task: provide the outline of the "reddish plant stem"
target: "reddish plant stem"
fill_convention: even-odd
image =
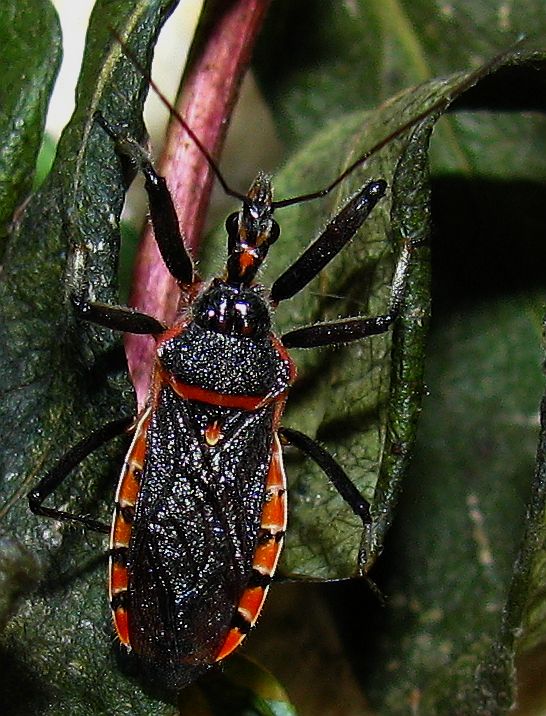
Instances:
[[[233,108],[270,0],[214,0],[205,5],[205,18],[199,28],[182,84],[183,89],[177,102],[177,108],[213,158],[218,159]],[[213,174],[202,154],[177,121],[171,121],[163,154],[158,167],[159,171],[166,179],[173,197],[187,248],[195,257],[203,228],[213,182]],[[147,225],[141,240],[134,268],[130,305],[170,325],[175,317],[180,298],[178,286],[167,270],[159,254],[151,225]],[[126,334],[125,345],[130,374],[136,391],[139,412],[144,405],[148,395],[150,375],[154,357],[155,342],[151,337]]]

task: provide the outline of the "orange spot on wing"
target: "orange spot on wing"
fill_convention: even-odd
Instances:
[[[255,553],[252,565],[262,571],[272,574],[276,566],[282,545],[273,538],[264,544],[258,546]]]
[[[121,473],[116,494],[116,501],[123,506],[136,504],[140,487],[139,481],[135,477],[134,471],[142,469],[145,460],[147,428],[150,420],[151,412],[149,408],[141,417],[138,424]],[[120,513],[116,513],[113,520],[110,544],[111,548],[122,546],[128,546],[131,535],[131,524],[126,521]]]
[[[207,443],[210,447],[214,446],[219,442],[223,435],[218,421],[214,421],[214,422],[206,426],[205,431],[205,439]]]
[[[141,470],[144,464],[146,449],[146,433],[150,418],[150,408],[140,418],[121,474],[116,495],[116,502],[122,505],[135,505],[138,499],[139,483],[135,476],[135,470]],[[110,557],[109,586],[110,599],[116,595],[123,593],[129,586],[129,574],[125,565]],[[130,541],[132,528],[131,524],[125,520],[121,513],[116,512],[113,519],[110,541],[110,548],[128,547]],[[120,640],[125,646],[130,647],[129,628],[129,617],[125,608],[120,606],[113,611],[113,618],[115,629]]]
[[[285,490],[286,486],[286,479],[283,466],[282,454],[280,444],[277,437],[275,436],[272,453],[272,458],[266,482],[266,490],[274,488]]]
[[[266,483],[266,495],[262,511],[261,528],[276,532],[285,530],[287,520],[286,489],[286,479],[283,466],[281,445],[277,436],[275,434],[273,445],[271,462]]]
[[[126,506],[126,504],[135,506],[140,488],[139,483],[134,476],[132,463],[131,464],[120,485],[118,496],[119,503]]]
[[[265,598],[267,591],[264,587],[255,587],[253,588],[248,588],[244,591],[239,604],[239,608],[248,612],[249,618],[252,625],[259,614]]]
[[[114,625],[118,636],[121,642],[126,646],[130,646],[129,632],[128,615],[127,611],[123,608],[117,608],[113,614]]]
[[[111,593],[114,594],[118,593],[127,589],[128,585],[128,573],[127,568],[123,565],[113,562],[111,566],[110,581],[110,585]]]
[[[264,541],[259,539],[253,559],[252,566],[260,572],[272,576],[276,567],[282,546],[282,539],[277,540],[274,535],[279,532],[283,532],[286,526],[286,495],[285,491],[286,481],[283,467],[281,445],[278,437],[275,433],[272,449],[272,458],[266,482],[266,498],[262,511],[261,528],[267,532],[272,531],[270,537]],[[252,587],[244,590],[237,607],[248,619],[252,627],[255,623],[260,613],[268,591],[268,587]],[[216,658],[216,662],[222,660],[241,644],[246,635],[236,627],[232,627],[228,632]]]
[[[111,542],[111,548],[122,547],[128,547],[131,535],[131,524],[125,521],[122,515],[118,514],[114,519]]]
[[[264,505],[262,514],[261,525],[262,529],[269,529],[275,531],[284,529],[286,518],[286,502],[284,493],[279,493],[275,492],[271,493]]]
[[[236,649],[244,639],[245,635],[236,628],[232,628],[228,633],[226,639],[221,648],[219,652],[215,658],[215,661],[219,661],[223,659]]]
[[[131,446],[129,456],[132,463],[141,470],[145,459],[146,445],[146,431],[149,422],[149,418],[147,418],[144,424],[140,425],[137,430],[137,433]]]

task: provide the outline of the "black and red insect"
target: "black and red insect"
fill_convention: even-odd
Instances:
[[[83,291],[72,296],[75,309],[80,318],[120,331],[153,335],[157,346],[148,404],[136,420],[121,419],[108,424],[68,452],[28,496],[31,509],[37,514],[75,521],[110,534],[109,594],[115,627],[121,644],[136,655],[147,673],[170,688],[179,690],[232,652],[242,641],[258,617],[279,558],[287,521],[286,486],[281,445],[292,444],[317,463],[367,529],[371,523],[370,506],[332,456],[310,437],[281,425],[283,410],[297,371],[286,349],[335,345],[386,332],[400,313],[411,246],[403,246],[393,280],[390,306],[385,314],[369,318],[357,317],[299,328],[279,337],[271,329],[271,315],[277,305],[302,290],[349,242],[388,189],[385,180],[371,181],[350,199],[303,254],[267,289],[254,279],[280,229],[272,214],[276,209],[328,193],[364,156],[322,192],[273,202],[269,176],[259,174],[245,196],[229,191],[242,200],[242,208],[227,218],[227,261],[224,276],[205,283],[198,278],[185,247],[169,190],[141,148],[97,114],[97,123],[144,174],[154,229],[162,257],[187,298],[173,326],[166,327],[156,319],[130,309],[90,302]],[[46,507],[42,504],[74,467],[101,444],[127,430],[134,434],[120,477],[111,528],[93,519]],[[365,156],[385,145],[386,139]]]

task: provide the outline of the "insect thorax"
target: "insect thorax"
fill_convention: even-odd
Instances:
[[[158,351],[159,360],[164,369],[178,380],[186,384],[225,394],[238,395],[273,396],[284,392],[291,383],[291,363],[287,356],[281,354],[270,331],[271,325],[268,307],[259,287],[235,287],[217,280],[202,294],[193,307],[192,320],[181,332],[160,344]]]

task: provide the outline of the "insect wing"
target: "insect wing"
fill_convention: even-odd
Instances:
[[[157,405],[146,429],[146,454],[127,558],[129,635],[130,644],[148,670],[161,672],[162,678],[179,688],[213,663],[231,626],[239,601],[250,579],[262,513],[266,480],[271,460],[274,406],[270,405],[252,413],[181,399],[169,386],[161,388]],[[211,445],[218,436],[210,426],[221,426],[221,439]]]

